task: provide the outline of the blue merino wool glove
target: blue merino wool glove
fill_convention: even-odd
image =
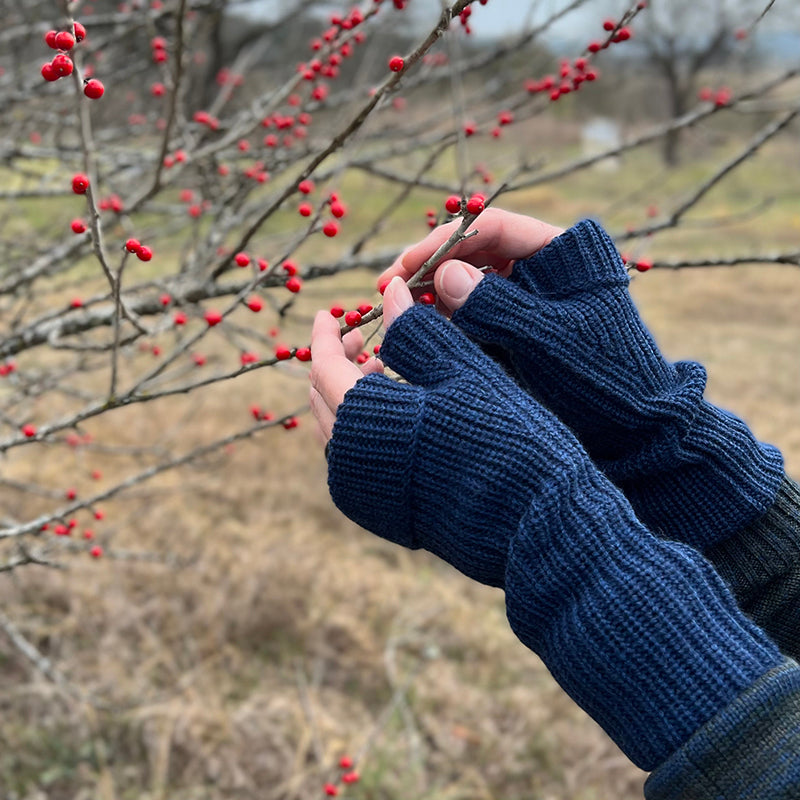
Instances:
[[[598,467],[624,492],[640,519],[657,534],[690,544],[704,551],[762,516],[773,503],[784,475],[780,451],[758,442],[743,421],[703,399],[707,373],[701,364],[690,362],[667,363],[641,319],[628,291],[629,278],[613,242],[599,225],[586,219],[556,238],[534,256],[516,263],[509,280],[489,273],[451,319],[475,341],[500,348],[515,379],[574,431]]]
[[[782,660],[776,646],[740,612],[731,594],[706,560],[691,547],[655,538],[635,517],[627,500],[595,467],[568,428],[532,398],[450,322],[428,306],[413,306],[391,324],[381,349],[381,358],[410,383],[397,383],[385,375],[369,374],[348,391],[339,407],[328,454],[330,492],[340,510],[367,529],[408,547],[425,547],[476,580],[505,588],[508,619],[522,642],[539,654],[565,691],[588,711],[638,766],[652,770],[688,741],[692,734]]]

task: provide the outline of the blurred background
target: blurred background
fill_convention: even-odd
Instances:
[[[298,195],[281,194],[387,81],[387,56],[414,53],[438,22],[440,5],[412,0],[402,12],[387,1],[320,100],[308,94],[317,83],[287,88],[332,21],[358,5],[307,2],[75,3],[89,34],[86,62],[106,84],[106,96],[91,111],[99,179],[126,207],[100,216],[108,242],[139,234],[157,252],[153,261],[125,267],[131,304],[170,290],[201,335],[203,309],[242,288],[208,287],[250,229],[246,251],[274,263],[297,262],[304,289],[290,296],[281,277],[257,288],[267,305],[257,317],[244,308],[189,350],[185,331],[169,323],[132,336],[120,352],[120,385],[135,385],[165,353],[177,353],[174,369],[145,384],[151,393],[181,385],[195,369],[187,357],[202,354],[209,374],[230,376],[151,402],[124,404],[21,446],[19,423],[53,424],[108,396],[108,348],[92,350],[91,312],[109,303],[108,288],[88,239],[74,246],[69,222],[85,210],[67,186],[85,151],[74,99],[40,80],[44,33],[65,20],[56,2],[0,3],[7,29],[0,37],[0,253],[0,350],[15,372],[1,378],[0,522],[7,531],[43,516],[76,520],[73,536],[0,539],[0,798],[4,800],[294,798],[324,797],[326,783],[351,798],[598,800],[641,798],[644,778],[510,633],[501,592],[474,584],[427,553],[406,551],[356,528],[329,501],[323,452],[307,407],[307,365],[294,360],[237,373],[240,353],[306,345],[316,309],[377,304],[376,277],[399,252],[446,218],[445,197],[507,187],[494,204],[564,226],[594,216],[614,235],[631,268],[633,296],[667,357],[698,360],[709,369],[708,399],[745,418],[759,438],[781,447],[789,474],[800,476],[800,202],[799,89],[800,20],[794,4],[749,0],[650,0],[629,22],[632,36],[593,57],[586,45],[609,36],[602,24],[636,9],[633,3],[490,0],[444,34],[314,173],[317,196],[334,190],[348,207],[336,238],[322,237],[297,214]],[[256,119],[265,106],[284,114],[313,113],[307,134],[271,149]],[[597,76],[554,101],[542,82],[588,55]],[[193,15],[180,66],[152,62],[153,36],[164,36],[172,56],[181,10]],[[34,347],[11,345],[52,317],[83,321]],[[182,172],[163,170],[162,155],[190,154]],[[172,469],[157,469],[210,442],[221,443]],[[341,756],[352,758],[359,780],[342,784]],[[218,117],[218,133],[192,117],[200,109]],[[43,258],[51,265],[28,282],[19,276]],[[75,515],[61,513],[70,488],[78,497]],[[160,168],[163,180],[145,199],[140,193]],[[76,292],[90,307],[63,312]],[[204,291],[190,298],[186,281],[196,276]],[[288,106],[290,91],[304,92],[299,107]],[[201,211],[187,216],[186,190]],[[156,467],[151,479],[125,482]],[[378,324],[367,349],[381,341]]]

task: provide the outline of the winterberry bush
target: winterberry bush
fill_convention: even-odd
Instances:
[[[216,32],[231,5],[225,0],[131,0],[121,3],[46,0],[6,6],[0,53],[0,176],[0,517],[0,572],[58,568],[80,557],[98,569],[111,560],[131,558],[125,520],[105,512],[117,499],[179,470],[202,469],[208,459],[254,437],[268,454],[277,437],[290,437],[304,419],[310,312],[322,305],[347,328],[363,326],[368,345],[353,357],[362,364],[379,351],[380,297],[366,282],[358,300],[334,284],[347,273],[380,270],[392,262],[403,246],[394,228],[418,237],[447,220],[462,220],[447,246],[460,241],[491,204],[517,204],[536,187],[561,183],[685,131],[709,131],[709,138],[733,120],[749,134],[713,153],[693,181],[668,197],[639,189],[630,205],[642,209],[615,233],[632,271],[759,262],[800,264],[795,249],[657,259],[649,253],[655,235],[680,228],[710,193],[777,136],[796,129],[797,102],[786,88],[798,74],[797,67],[730,73],[731,80],[707,87],[675,117],[641,119],[622,140],[591,154],[538,146],[529,133],[542,120],[564,121],[610,104],[632,72],[648,70],[636,39],[650,12],[646,2],[619,3],[610,17],[605,3],[576,0],[539,15],[500,42],[476,45],[474,30],[492,9],[492,0],[459,0],[439,6],[424,30],[400,24],[421,0],[365,0],[330,10],[330,4],[298,3],[226,61]],[[303,18],[317,28],[300,53],[260,67],[259,56],[315,4],[320,13]],[[584,43],[558,56],[548,50],[551,26],[580,10],[584,26],[594,4],[598,10]],[[745,48],[765,17],[766,2],[742,3],[730,33],[730,51]],[[6,618],[2,622],[14,642],[48,677],[58,674]],[[319,790],[333,796],[359,780],[350,757],[342,757],[339,774]],[[197,429],[208,397],[224,403],[224,424]],[[417,298],[432,305],[436,296],[423,284]],[[136,408],[146,409],[129,431],[125,426]],[[164,552],[142,556],[171,563]],[[546,207],[525,210],[547,219]]]

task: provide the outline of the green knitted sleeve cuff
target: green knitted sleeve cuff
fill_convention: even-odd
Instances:
[[[766,513],[734,535],[708,549],[705,554],[732,589],[741,608],[775,640],[784,654],[796,659],[800,657],[800,486],[786,475],[781,484],[774,503]]]
[[[725,709],[703,726],[680,748],[651,774],[644,787],[645,800],[752,800],[757,797],[766,800],[797,800],[800,777],[800,760],[796,757],[800,749],[800,669],[795,662],[787,659],[784,663],[764,675]]]

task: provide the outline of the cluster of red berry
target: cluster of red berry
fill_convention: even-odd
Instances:
[[[732,97],[732,90],[728,87],[722,87],[716,90],[709,87],[702,87],[698,93],[698,99],[702,102],[713,102],[716,107],[720,108],[729,104]]]
[[[74,64],[68,53],[86,37],[86,30],[80,22],[75,21],[72,25],[73,31],[63,31],[49,30],[44,37],[45,42],[51,49],[59,51],[51,61],[42,65],[41,70],[42,77],[49,82],[54,82],[73,73],[74,69]],[[86,97],[90,99],[98,99],[103,95],[105,90],[101,81],[93,78],[85,80],[83,90]]]
[[[335,305],[330,308],[331,315],[336,318],[343,318],[346,325],[351,327],[355,327],[361,324],[363,317],[370,312],[374,308],[371,304],[364,302],[359,305],[356,310],[345,311],[343,307],[339,305]]]
[[[360,775],[353,767],[354,762],[352,758],[348,756],[342,756],[339,761],[338,765],[341,772],[339,780],[343,785],[351,785],[357,783],[360,779]],[[323,789],[326,796],[331,797],[339,796],[340,790],[338,783],[329,782],[324,784]]]
[[[140,261],[147,262],[153,259],[153,251],[148,247],[141,244],[138,239],[130,238],[125,243],[125,249],[130,253],[135,254]]]
[[[467,214],[479,215],[485,208],[486,198],[483,194],[477,193],[465,200],[456,195],[450,195],[445,201],[445,208],[451,214],[458,214],[465,210]]]
[[[62,537],[71,537],[79,526],[78,520],[73,517],[54,524],[44,523],[40,528],[41,533],[51,530],[54,535]],[[68,445],[75,448],[92,440],[89,435],[82,436],[72,433],[65,439]],[[104,548],[95,543],[88,551],[92,558],[98,559],[104,555]],[[95,540],[95,532],[93,528],[85,528],[82,533],[82,538],[87,544]],[[78,498],[78,493],[75,488],[71,487],[65,490],[64,497],[67,501],[72,502]],[[105,519],[105,512],[98,508],[93,508],[92,514],[95,521],[101,521]],[[97,481],[102,479],[101,470],[93,469],[90,474],[92,480]],[[36,436],[34,425],[27,425],[22,428],[27,437],[26,429],[34,431],[30,436]]]

